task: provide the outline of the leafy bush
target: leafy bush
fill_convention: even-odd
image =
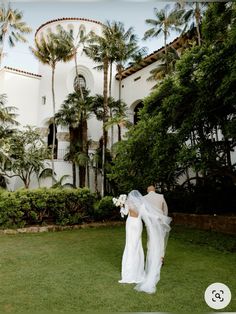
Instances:
[[[14,227],[22,227],[24,226],[26,222],[24,219],[24,213],[20,208],[20,200],[14,194],[10,193],[1,193],[0,204],[0,226],[3,226],[7,228]]]
[[[113,203],[112,200],[113,197],[111,196],[105,196],[100,200],[95,203],[94,210],[94,216],[96,220],[107,219],[114,220],[112,219],[117,219],[120,217],[119,210]]]
[[[87,188],[79,189],[51,189],[41,188],[43,189],[31,190],[24,190],[24,189],[14,192],[2,192],[0,195],[0,227],[21,227],[27,225],[47,223],[54,223],[63,225],[68,224],[74,224],[93,219],[92,214],[94,211],[93,206],[95,199],[94,195]]]

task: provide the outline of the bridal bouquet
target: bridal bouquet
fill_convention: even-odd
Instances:
[[[122,217],[123,219],[125,215],[128,215],[128,211],[129,212],[127,204],[125,203],[127,198],[127,195],[125,194],[121,194],[118,198],[114,198],[112,199],[114,204],[116,207],[120,207],[121,218]]]

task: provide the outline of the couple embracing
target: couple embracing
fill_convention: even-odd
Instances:
[[[160,279],[160,272],[163,262],[166,245],[170,229],[171,218],[167,216],[168,210],[163,194],[156,194],[154,186],[149,186],[147,190],[149,194],[142,196],[138,191],[134,190],[130,192],[126,201],[125,202],[125,208],[128,215],[126,222],[126,242],[122,260],[122,279],[118,282],[123,283],[136,283],[135,290],[142,291],[148,293],[155,293],[157,283]],[[146,260],[144,263],[144,253],[142,245],[142,235],[143,225],[142,221],[144,222],[147,232],[147,249]]]

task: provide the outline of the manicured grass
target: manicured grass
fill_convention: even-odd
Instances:
[[[236,262],[235,249],[236,241],[235,237],[176,227],[171,231],[164,267],[162,268],[161,279],[157,287],[157,292],[153,295],[137,292],[133,289],[133,285],[119,285],[121,259],[125,238],[125,232],[124,227],[101,227],[97,228],[50,233],[34,234],[0,235],[0,312],[10,312],[33,313],[38,311],[43,313],[56,311],[61,313],[85,311],[134,312],[185,312],[202,311],[209,312],[213,311],[206,305],[203,297],[205,289],[212,283],[217,282],[225,283],[232,290],[232,302],[224,311],[236,311],[236,283],[235,276]],[[225,243],[230,243],[229,247]]]

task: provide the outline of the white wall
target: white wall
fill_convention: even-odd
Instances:
[[[14,106],[19,109],[14,113],[18,114],[17,121],[23,126],[28,124],[37,126],[37,113],[39,93],[39,89],[40,77],[29,75],[24,73],[11,70],[5,68],[1,70],[0,89],[0,94],[5,93],[7,96],[7,106]]]

